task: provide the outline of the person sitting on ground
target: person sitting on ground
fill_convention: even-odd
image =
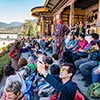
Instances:
[[[45,38],[44,35],[41,39],[39,44],[40,44],[41,49],[45,50],[45,42],[44,38]]]
[[[72,50],[73,48],[69,49],[68,48],[65,48],[65,52],[63,53],[63,57],[62,58],[61,61],[60,61],[61,63],[65,63],[68,62],[68,63],[71,63],[72,62],[71,55],[70,55],[74,51]],[[74,34],[75,40],[78,43],[79,42],[79,34],[76,33],[73,33]],[[74,47],[75,48],[75,47]]]
[[[93,70],[92,70],[92,83],[97,83],[97,82],[100,82],[100,64],[99,65],[98,67],[93,68]],[[100,63],[100,62],[99,62]]]
[[[55,91],[55,89],[48,83],[44,85],[40,88],[40,89],[38,93],[39,96],[42,97],[50,97]],[[60,82],[62,82],[60,78],[59,77],[60,71],[60,67],[58,65],[54,64],[52,66],[51,64],[50,70],[50,74],[54,76],[55,78],[56,79]],[[42,99],[42,98],[41,97],[41,99]]]
[[[59,65],[59,58],[57,53],[53,54],[52,57],[53,63]]]
[[[89,86],[91,84],[92,80],[92,69],[97,66],[98,66],[100,59],[100,41],[95,41],[97,42],[94,42],[93,46],[95,51],[89,54],[90,55],[86,58],[83,58],[79,60],[77,60],[75,61],[75,65],[76,69],[80,69],[79,70],[84,77],[85,78],[85,82],[86,82],[85,86]]]
[[[71,60],[74,65],[75,60],[77,60],[78,59],[76,55],[76,53],[83,51],[85,47],[88,43],[88,42],[85,38],[85,34],[81,33],[79,35],[79,40],[78,44],[75,48],[71,49],[74,51],[71,53],[70,54]]]
[[[26,59],[24,58],[20,58],[18,62],[19,68],[18,73],[19,71],[19,73],[23,78],[24,80],[28,80],[30,78],[31,74],[31,68],[27,65],[28,63]]]
[[[61,66],[60,71],[60,75],[59,75],[62,80],[62,83],[59,82],[51,75],[47,73],[49,72],[45,71],[45,66],[42,62],[42,64],[38,62],[37,67],[38,72],[42,75],[43,75],[46,81],[54,87],[56,91],[60,92],[60,96],[57,98],[60,100],[74,100],[77,89],[77,84],[76,83],[72,81],[72,78],[75,73],[75,70],[73,65],[68,63]]]
[[[38,42],[36,42],[33,47],[34,48],[33,51],[39,51],[40,50],[40,46]]]
[[[49,45],[48,46],[48,51],[51,53],[53,53],[53,40],[51,40]]]
[[[6,76],[7,77],[6,82],[4,88],[5,89],[7,87],[8,83],[18,80],[21,84],[22,85],[21,90],[23,92],[23,94],[26,89],[26,85],[22,76],[16,71],[14,70],[16,69],[12,68],[11,64],[9,64],[5,66],[4,71],[4,76]]]
[[[34,72],[34,71],[36,67],[35,61],[33,57],[32,56],[31,54],[28,59],[28,66],[30,67],[32,72]]]
[[[99,35],[97,33],[93,33],[89,36],[91,36],[90,39],[90,43],[88,43],[85,47],[83,51],[87,51],[90,50],[93,45],[91,44],[94,42],[98,41],[99,39]]]
[[[45,69],[49,74],[50,72],[50,68],[53,63],[53,61],[51,57],[47,57],[44,61],[45,65]],[[37,86],[39,87],[47,83],[44,79],[45,78],[41,77],[38,73],[36,80],[37,78]],[[41,60],[41,62],[42,62],[42,61]]]
[[[87,44],[84,48],[83,50],[82,48],[82,50],[71,55],[72,61],[74,62],[79,59],[82,58],[87,58],[89,53],[93,52],[94,48],[93,50],[93,45],[92,44],[97,41],[98,41],[99,37],[100,36],[96,33],[92,33],[90,39],[91,40],[90,43]]]
[[[1,98],[0,99],[1,100],[27,100],[27,99],[21,91],[21,86],[22,86],[20,82],[19,81],[15,81],[13,82],[9,82],[6,88],[5,89],[5,90]]]
[[[76,57],[76,53],[81,52],[83,50],[84,50],[85,47],[88,43],[86,39],[85,38],[85,34],[81,33],[78,35],[79,40],[78,45],[74,48],[71,50],[67,49],[66,52],[66,62],[71,63],[75,64],[74,63],[74,61],[77,60]]]
[[[73,31],[70,35],[70,39],[68,43],[66,45],[66,49],[73,49],[78,43],[78,42],[75,38],[75,33]]]
[[[29,55],[27,62],[28,62],[28,65],[34,63],[34,57],[33,59],[32,55]]]
[[[50,67],[53,63],[52,57],[48,57],[44,60],[45,66],[45,70],[49,72]]]
[[[81,33],[79,35],[79,40],[78,45],[74,48],[73,49],[74,52],[78,52],[84,50],[85,46],[89,43],[88,42],[85,38],[85,34]]]

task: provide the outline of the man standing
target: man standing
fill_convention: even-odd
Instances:
[[[59,58],[61,58],[63,54],[65,45],[64,40],[65,42],[64,37],[66,33],[67,35],[70,31],[68,27],[65,26],[67,25],[65,25],[63,20],[60,20],[58,24],[55,28],[56,44],[56,53],[58,54]]]

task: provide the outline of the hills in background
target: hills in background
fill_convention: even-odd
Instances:
[[[8,24],[3,22],[0,22],[0,32],[4,32],[7,33],[5,32],[12,33],[18,33],[23,31],[23,23],[19,22],[12,22]]]
[[[9,25],[13,27],[16,27],[22,25],[24,23],[18,22],[11,22]]]
[[[18,22],[12,22],[8,24],[3,22],[0,22],[0,32],[11,32],[18,33],[23,31],[23,25],[26,23]],[[33,21],[33,23],[37,23],[38,21],[38,19],[35,19],[30,21]],[[30,20],[26,20],[25,22],[28,21]]]
[[[8,24],[3,22],[0,22],[0,30],[6,30],[4,29],[15,27],[20,26],[24,23],[18,22],[12,22]]]

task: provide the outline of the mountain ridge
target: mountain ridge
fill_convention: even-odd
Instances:
[[[23,23],[21,22],[12,22],[8,24],[4,22],[0,22],[0,30],[3,30],[9,28],[21,26]]]
[[[33,23],[37,23],[38,21],[38,19],[33,19],[35,20],[25,20],[25,22],[21,23],[23,22],[17,22],[15,21],[10,23],[0,22],[0,32],[11,32],[18,33],[22,32],[24,28],[24,24],[28,22],[26,21],[32,21]]]
[[[14,27],[19,26],[23,24],[22,22],[12,22],[10,23],[9,24],[9,25]]]

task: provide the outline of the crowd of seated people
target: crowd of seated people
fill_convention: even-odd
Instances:
[[[10,65],[12,64],[9,64],[5,66],[4,72],[4,76],[6,76],[7,77],[5,87],[3,88],[6,88],[8,84],[8,83],[13,82],[17,80],[21,83],[22,87],[21,86],[21,91],[24,92],[26,88],[26,86],[23,78],[18,71],[14,71],[16,70]]]
[[[89,86],[92,81],[92,69],[96,67],[97,66],[98,66],[100,59],[100,41],[97,41],[93,43],[93,45],[94,51],[90,53],[89,53],[87,58],[83,58],[79,60],[77,60],[76,59],[75,64],[76,70],[77,68],[84,77],[87,85],[88,82],[89,84]]]
[[[85,34],[81,33],[77,34],[73,31],[70,35],[70,39],[68,43],[65,44],[65,51],[62,58],[59,58],[57,53],[55,52],[54,47],[55,45],[54,38],[52,37],[41,38],[39,42],[37,39],[23,39],[19,42],[20,41],[15,41],[15,43],[11,50],[9,55],[10,55],[11,60],[10,64],[6,65],[4,71],[4,75],[7,76],[6,85],[5,83],[3,96],[7,90],[7,92],[9,92],[7,88],[9,83],[13,83],[12,84],[16,81],[18,81],[21,85],[20,90],[26,97],[29,100],[29,97],[28,98],[27,93],[31,98],[30,100],[42,100],[45,98],[50,98],[46,100],[49,100],[52,95],[56,93],[58,97],[58,95],[60,95],[59,100],[69,100],[74,100],[75,95],[78,88],[76,83],[72,81],[74,75],[78,70],[80,74],[81,73],[84,78],[85,83],[86,82],[85,86],[89,86],[92,82],[100,82],[100,67],[97,66],[100,66],[99,61],[100,63],[100,44],[99,37],[97,33],[93,33],[89,36],[91,40],[89,44],[85,37]],[[33,94],[37,94],[38,95],[38,99],[33,99],[35,98]],[[8,99],[3,99],[6,100]]]
[[[9,83],[13,82],[18,81],[20,82],[22,87],[21,86],[21,91],[23,94],[27,94],[26,93],[28,87],[27,84],[28,82],[26,81],[32,81],[32,84],[30,85],[34,86],[34,79],[37,79],[37,77],[36,64],[37,62],[42,56],[46,66],[46,70],[50,70],[49,68],[50,64],[54,63],[53,62],[52,58],[48,56],[47,55],[43,50],[41,50],[39,43],[38,44],[37,39],[30,39],[32,40],[26,39],[25,38],[20,41],[16,40],[15,41],[15,42],[10,51],[9,57],[10,55],[11,60],[10,64],[7,64],[4,69],[4,75],[7,77],[6,82],[4,87],[4,91],[8,85],[8,83]],[[45,43],[49,42],[50,41],[49,38],[47,42],[47,38]],[[43,79],[39,76],[41,79],[41,80]],[[40,82],[38,82],[37,87],[39,83]],[[33,92],[33,91],[34,90],[30,91]],[[35,76],[36,74],[36,78]],[[46,45],[45,46],[46,48]]]

